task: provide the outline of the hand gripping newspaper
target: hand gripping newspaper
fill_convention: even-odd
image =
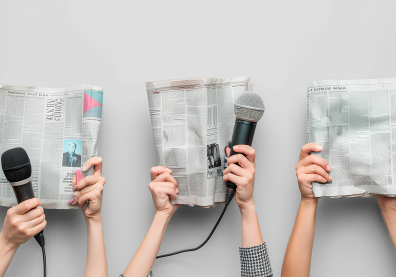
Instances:
[[[98,154],[98,139],[101,123],[103,99],[103,89],[97,86],[87,85],[64,88],[53,88],[31,87],[15,85],[0,85],[0,153],[16,147],[22,147],[27,151],[32,165],[32,182],[35,195],[42,203],[42,208],[61,209],[74,209],[79,207],[68,205],[68,201],[72,198],[73,191],[72,182],[76,169],[81,169],[85,162]],[[5,206],[18,205],[12,188],[1,169],[0,174],[0,205]],[[91,170],[83,174],[93,174]]]
[[[175,203],[193,206],[196,205],[208,207],[213,206],[217,203],[224,202],[226,189],[222,172],[227,166],[227,157],[225,153],[225,148],[231,140],[235,121],[234,106],[234,100],[245,91],[253,89],[248,77],[239,77],[237,78],[197,78],[147,82],[146,86],[158,165],[166,166],[172,170],[172,174],[178,182],[179,193]]]
[[[379,195],[396,196],[396,190],[396,79],[373,79],[369,80],[325,81],[309,83],[308,88],[308,96],[307,100],[308,112],[307,129],[309,141],[320,144],[323,148],[320,153],[315,153],[328,161],[331,167],[331,173],[333,180],[324,184],[318,183],[313,183],[313,191],[316,197],[326,196],[333,197],[361,197]]]

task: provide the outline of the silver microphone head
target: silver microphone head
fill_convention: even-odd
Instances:
[[[250,91],[246,91],[239,96],[236,100],[234,106],[234,110],[236,118],[252,122],[258,122],[264,114],[265,108],[264,103],[261,97],[256,93]]]

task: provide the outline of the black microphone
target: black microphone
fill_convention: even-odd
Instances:
[[[234,152],[233,147],[235,145],[247,145],[251,146],[253,139],[257,123],[262,117],[264,113],[265,109],[264,103],[261,97],[257,94],[253,92],[248,91],[241,94],[237,99],[234,104],[234,110],[236,117],[232,139],[231,144],[231,151],[230,156],[232,156],[239,153]],[[230,181],[226,182],[227,189],[225,203],[228,205],[234,196],[236,188],[236,185]]]
[[[1,157],[2,168],[6,178],[10,183],[13,189],[17,199],[18,204],[24,201],[35,197],[33,190],[31,179],[31,173],[32,169],[29,157],[25,150],[19,147],[5,151]],[[43,230],[34,236],[36,240],[41,247],[44,247],[45,243],[44,235]]]

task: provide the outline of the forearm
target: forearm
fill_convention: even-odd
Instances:
[[[301,276],[308,277],[310,272],[310,267],[315,227],[315,219],[317,204],[317,199],[302,199],[300,205],[286,251],[282,268],[282,277],[292,276],[296,277]]]
[[[4,238],[0,233],[0,277],[3,277],[12,259],[18,248],[18,246],[10,245]]]
[[[148,232],[128,266],[124,273],[124,277],[146,277],[150,272],[156,258],[168,223],[170,219],[170,215],[162,214],[157,212],[154,217],[153,222]]]
[[[242,237],[241,246],[245,248],[259,245],[263,243],[263,240],[258,220],[255,206],[253,201],[252,204],[240,209],[241,213],[242,229]]]
[[[384,221],[386,225],[395,250],[396,250],[396,212],[382,212],[382,216]]]
[[[85,270],[85,277],[96,277],[100,276],[107,277],[108,275],[107,263],[103,235],[102,221],[101,216],[94,219],[86,219],[87,231],[88,240],[87,253],[86,265]]]

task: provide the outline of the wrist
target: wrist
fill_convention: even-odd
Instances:
[[[253,198],[250,199],[250,200],[243,202],[239,202],[239,203],[237,202],[238,205],[241,213],[243,213],[250,210],[255,209],[255,204]]]
[[[12,251],[16,251],[19,248],[20,244],[10,242],[8,239],[7,240],[1,231],[0,236],[0,249],[6,252]]]
[[[318,202],[318,198],[314,197],[315,198],[311,197],[307,197],[301,196],[301,205],[307,206],[311,206],[315,208],[316,209]]]
[[[90,223],[95,223],[102,222],[102,219],[100,211],[99,213],[97,213],[93,215],[87,216],[84,214],[85,219],[88,225],[89,222]]]

